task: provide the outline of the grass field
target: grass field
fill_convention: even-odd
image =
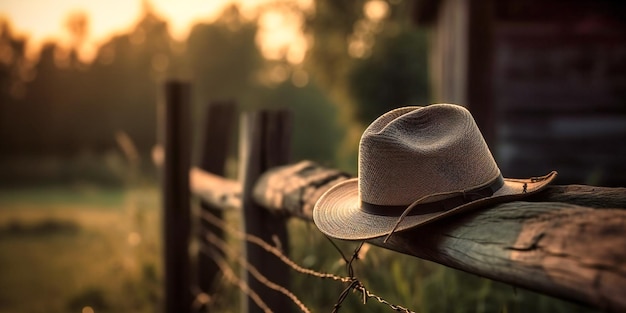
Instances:
[[[113,312],[160,312],[162,270],[160,260],[160,208],[158,191],[155,187],[129,190],[76,186],[63,188],[16,189],[0,191],[0,313]],[[446,268],[436,264],[366,245],[362,259],[355,266],[356,274],[370,291],[393,303],[407,307],[418,312],[591,312],[589,309]],[[293,220],[290,224],[291,256],[298,264],[321,271],[346,276],[344,264],[340,256],[312,225]],[[314,312],[330,312],[345,285],[335,282],[293,273],[292,291]],[[341,312],[393,312],[390,308],[371,299],[363,306],[359,294],[350,294],[342,305]],[[238,290],[224,283],[214,312],[239,312]],[[347,255],[355,248],[355,243],[338,243]],[[229,220],[236,223],[238,219],[236,212],[229,214]]]
[[[135,190],[131,192],[120,190],[101,190],[90,188],[44,188],[46,189],[5,190],[0,193],[0,313],[55,312],[155,312],[160,294],[160,232],[157,197],[155,189]]]

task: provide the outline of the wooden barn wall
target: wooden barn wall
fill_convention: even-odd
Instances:
[[[474,2],[467,0],[448,0],[440,2],[432,13],[436,18],[431,19],[432,27],[429,56],[429,70],[433,102],[438,103],[453,103],[462,105],[472,110],[475,119],[482,132],[487,143],[493,148],[495,136],[493,101],[491,95],[486,89],[490,86],[491,44],[492,33],[491,16],[492,0],[483,0]]]
[[[583,5],[592,2],[576,1],[569,8],[574,13],[562,14],[551,14],[545,12],[559,12],[558,2],[550,8],[535,2],[535,6],[515,7],[520,1],[508,1],[509,7],[499,7],[494,36],[493,97],[497,113],[497,158],[504,174],[509,177],[524,177],[543,174],[554,169],[559,171],[559,183],[576,183],[611,186],[626,186],[626,22],[623,17],[623,5],[613,8],[610,2],[599,1],[603,6]]]
[[[429,68],[430,78],[434,102],[441,102],[454,103],[466,105],[467,99],[466,89],[467,83],[468,31],[468,1],[464,0],[449,0],[442,2],[437,14],[436,25],[432,29],[429,57]]]

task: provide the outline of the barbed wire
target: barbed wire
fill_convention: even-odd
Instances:
[[[358,253],[365,242],[361,242],[355,250],[349,260],[345,256],[341,250],[331,239],[327,237],[340,254],[346,263],[347,271],[349,276],[341,276],[329,273],[325,273],[302,267],[292,260],[283,254],[281,250],[273,246],[256,236],[241,231],[231,226],[216,216],[206,211],[202,211],[199,215],[204,220],[226,231],[241,240],[245,240],[258,246],[275,256],[294,270],[300,273],[319,278],[329,279],[349,284],[342,292],[333,308],[333,312],[337,312],[351,290],[359,291],[362,295],[363,304],[366,304],[368,299],[372,298],[398,312],[411,313],[416,313],[407,308],[389,302],[383,298],[369,291],[360,280],[354,277],[353,262],[358,259]],[[254,275],[250,269],[254,267],[244,260],[244,262],[238,262],[247,270]],[[258,278],[257,279],[269,288],[276,290]],[[217,236],[212,235],[210,240],[216,241]],[[301,310],[304,308],[308,313],[308,309],[302,304]],[[293,298],[291,300],[298,305],[299,299],[296,303]],[[274,287],[278,286],[284,289],[284,287],[274,284]],[[224,247],[228,245],[223,241]],[[265,277],[264,281],[270,282]],[[285,289],[290,295],[292,293]],[[258,270],[254,269],[259,275]],[[221,250],[219,246],[217,248]]]
[[[239,278],[228,264],[228,262],[218,253],[213,249],[205,245],[201,245],[199,250],[204,253],[211,257],[215,262],[223,273],[224,274],[224,278],[244,292],[248,296],[266,313],[274,313],[256,292],[250,288],[248,284],[243,280]]]
[[[285,295],[289,298],[299,307],[302,312],[310,313],[310,311],[300,300],[297,296],[284,287],[273,282],[259,272],[257,268],[251,264],[239,253],[229,247],[227,243],[210,232],[206,231],[205,234],[207,241],[214,245],[226,254],[233,258],[249,272],[260,282],[271,289],[275,290]]]
[[[205,211],[200,214],[203,219],[212,224],[224,230],[225,230],[239,239],[247,241],[257,245],[278,258],[294,270],[300,273],[320,278],[325,278],[340,281],[346,283],[351,282],[350,278],[327,273],[318,272],[313,270],[302,267],[283,254],[281,250],[269,244],[262,239],[256,236],[242,232],[239,230],[229,225],[216,216],[208,212]],[[347,261],[347,259],[343,258]]]

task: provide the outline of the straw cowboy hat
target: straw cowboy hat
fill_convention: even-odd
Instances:
[[[393,110],[376,119],[365,131],[361,138],[359,148],[358,178],[347,180],[332,187],[316,203],[313,213],[314,222],[321,231],[331,237],[349,240],[362,240],[391,235],[394,231],[401,231],[457,213],[482,206],[521,199],[546,187],[557,176],[554,171],[544,176],[524,179],[512,179],[503,177],[470,112],[461,106],[449,104],[435,104],[423,107],[406,107]]]

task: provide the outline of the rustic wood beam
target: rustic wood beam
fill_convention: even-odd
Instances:
[[[164,150],[162,183],[163,227],[164,283],[165,291],[162,311],[166,313],[189,312],[191,308],[190,273],[190,260],[188,250],[188,245],[190,238],[190,199],[189,172],[191,151],[190,136],[190,103],[191,85],[185,82],[175,81],[169,81],[164,86],[163,99],[159,104],[159,118],[162,129],[160,135],[160,140],[163,144]]]
[[[253,193],[259,177],[268,170],[288,162],[290,153],[291,131],[291,114],[285,110],[279,111],[268,111],[248,112],[242,116],[240,135],[240,180],[242,184],[241,200],[242,204],[242,226],[245,233],[255,236],[267,242],[274,242],[287,256],[289,253],[289,239],[287,231],[287,220],[288,216],[272,214],[258,203],[254,199]],[[253,268],[263,269],[265,278],[282,287],[289,289],[290,273],[288,266],[274,257],[256,244],[245,241],[244,244],[246,260]],[[247,284],[266,304],[270,308],[276,311],[283,310],[289,311],[292,302],[286,297],[282,297],[280,293],[266,285],[244,268],[243,273]],[[242,312],[251,313],[260,313],[264,311],[250,295],[245,295]]]
[[[189,176],[191,193],[197,196],[205,202],[215,207],[218,207],[224,209],[240,209],[242,204],[241,199],[241,185],[238,181],[224,178],[224,177],[205,171],[197,167],[192,167],[189,172]]]
[[[235,129],[237,114],[237,104],[232,101],[212,101],[206,108],[205,118],[203,122],[203,135],[201,146],[201,157],[199,161],[200,169],[217,175],[224,176],[226,171],[226,163]],[[195,255],[195,263],[193,267],[193,282],[198,287],[192,291],[212,295],[219,289],[219,282],[222,277],[222,271],[217,261],[210,255],[200,252]],[[192,228],[197,241],[206,247],[211,245],[207,238],[207,233],[220,239],[224,239],[224,230],[203,219],[195,219]],[[200,214],[207,213],[211,214],[219,219],[223,219],[222,205],[213,205],[202,201],[199,208]],[[214,310],[209,303],[205,303],[197,295],[192,307],[196,312],[210,312]],[[190,183],[196,179],[190,174]]]
[[[545,190],[522,201],[511,202],[483,208],[448,218],[411,230],[396,233],[384,244],[381,238],[367,241],[377,246],[432,261],[467,272],[560,298],[593,306],[611,312],[626,312],[626,214],[626,188],[610,188],[576,185],[563,186],[550,186]],[[322,167],[310,161],[302,162],[272,169],[260,177],[254,189],[254,199],[260,205],[270,210],[310,220],[313,206],[322,194],[336,183],[351,178],[347,173]],[[216,183],[213,188],[220,188]]]

